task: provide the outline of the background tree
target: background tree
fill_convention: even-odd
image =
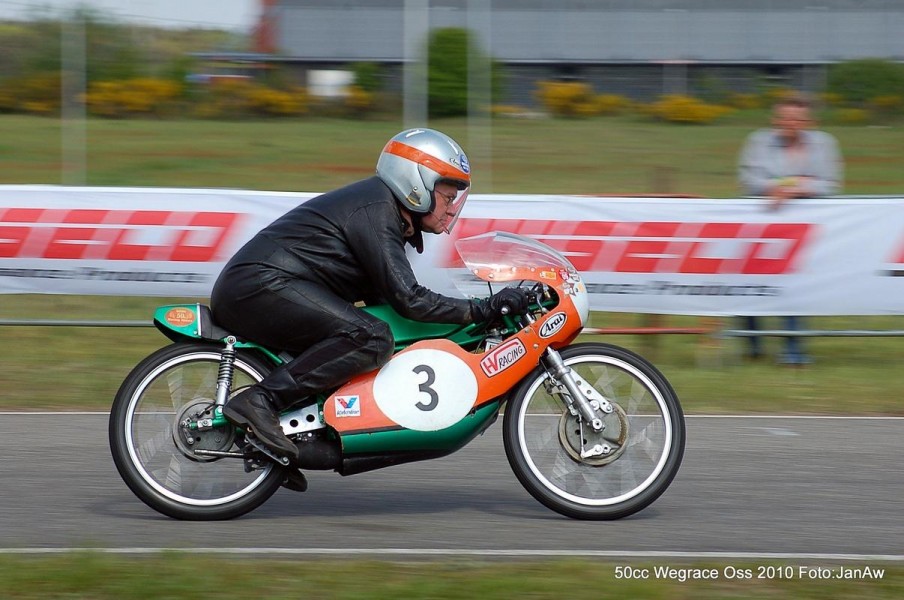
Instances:
[[[428,97],[430,117],[449,117],[465,115],[468,110],[468,60],[476,60],[478,77],[486,75],[484,69],[491,68],[491,97],[498,97],[501,86],[501,67],[488,58],[472,39],[468,30],[460,28],[436,29],[431,35],[428,45]]]
[[[830,67],[828,78],[828,92],[836,94],[849,104],[856,106],[863,106],[878,98],[889,97],[904,97],[904,65],[887,60],[877,59],[862,59],[835,64]]]

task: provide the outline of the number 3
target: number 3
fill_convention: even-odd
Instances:
[[[423,411],[432,411],[437,407],[439,399],[437,392],[430,386],[436,381],[435,372],[431,367],[425,365],[419,365],[411,370],[417,374],[425,373],[427,377],[426,381],[419,384],[419,391],[429,395],[430,403],[418,402],[414,406]]]

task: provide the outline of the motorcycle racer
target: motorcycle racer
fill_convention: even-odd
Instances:
[[[423,233],[450,233],[461,212],[471,185],[470,163],[461,147],[449,136],[432,129],[409,129],[391,137],[379,156],[375,176],[324,194],[299,205],[257,233],[227,263],[214,285],[210,304],[217,322],[250,341],[296,353],[294,360],[274,370],[262,380],[229,399],[222,413],[232,423],[250,431],[275,454],[297,459],[298,448],[283,432],[277,416],[282,411],[315,403],[315,394],[337,387],[358,374],[381,367],[393,354],[394,340],[387,324],[354,306],[358,303],[387,303],[402,316],[419,322],[464,323],[491,321],[506,307],[517,312],[527,309],[527,295],[517,288],[506,288],[486,301],[443,296],[418,284],[404,250],[406,243],[423,252]]]

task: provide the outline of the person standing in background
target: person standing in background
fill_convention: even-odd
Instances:
[[[810,101],[801,94],[793,93],[781,97],[772,108],[772,128],[758,130],[748,136],[739,158],[739,179],[744,195],[770,198],[770,208],[775,211],[790,199],[824,197],[839,194],[842,188],[843,170],[842,158],[837,141],[831,134],[813,129]],[[811,360],[804,351],[799,337],[788,337],[785,352],[778,358],[781,364],[798,365],[810,364]],[[748,357],[756,359],[763,355],[760,337],[751,337]],[[786,318],[786,328],[791,331],[800,331],[800,317],[790,316]],[[752,330],[758,329],[756,317],[746,317],[746,328]]]

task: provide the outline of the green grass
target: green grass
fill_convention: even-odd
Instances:
[[[6,600],[121,600],[150,598],[174,600],[213,596],[222,600],[256,598],[272,600],[296,598],[366,600],[430,599],[507,600],[513,598],[557,600],[587,596],[595,598],[731,599],[738,598],[857,599],[867,597],[878,600],[900,598],[904,591],[904,566],[869,563],[869,567],[886,570],[881,580],[821,580],[798,576],[798,565],[794,565],[794,579],[757,578],[760,565],[749,563],[643,563],[634,561],[618,563],[583,560],[478,562],[455,560],[440,562],[386,562],[348,556],[341,561],[216,558],[173,553],[149,557],[119,557],[90,553],[79,553],[57,557],[0,557],[0,587]],[[717,580],[688,579],[681,581],[677,573],[656,578],[655,567],[673,567],[677,569],[717,569]],[[627,566],[649,571],[648,579],[615,579],[616,566]],[[728,567],[752,573],[751,579],[730,579],[723,575]],[[835,573],[843,565],[819,564]],[[844,563],[844,567],[855,568],[868,565]]]
[[[715,197],[736,196],[735,162],[745,135],[768,121],[765,111],[739,112],[717,126],[660,125],[632,116],[578,120],[493,120],[491,129],[471,129],[464,119],[430,123],[452,134],[468,148],[474,170],[475,192],[516,193],[681,193]],[[398,121],[350,121],[323,119],[230,122],[224,121],[91,120],[88,124],[88,185],[204,187],[312,191],[326,190],[372,174],[379,148],[402,127]],[[683,336],[604,336],[599,339],[635,348],[653,360],[670,378],[689,413],[904,414],[900,399],[904,384],[904,345],[899,338],[834,338],[808,342],[815,364],[805,369],[780,368],[769,361],[751,365],[740,360],[742,342]],[[0,409],[108,409],[117,387],[134,363],[168,341],[153,329],[1,327],[4,394],[0,395]],[[827,127],[839,139],[846,159],[847,194],[904,194],[904,169],[899,168],[904,146],[901,124],[884,127]],[[55,119],[0,115],[0,184],[60,183],[60,123]],[[0,295],[0,318],[149,319],[154,306],[168,302],[163,299]],[[904,328],[904,317],[812,318],[810,327],[830,329]],[[595,316],[597,326],[637,326],[645,316],[600,313]],[[696,317],[666,317],[663,323],[676,326],[698,325]],[[779,340],[770,339],[770,351],[779,351]]]
[[[904,344],[902,338],[826,338],[807,340],[807,348],[816,362],[805,368],[778,367],[771,358],[753,364],[744,360],[742,340],[720,340],[713,336],[667,335],[583,335],[582,341],[599,341],[617,344],[635,350],[653,361],[670,380],[689,414],[817,414],[904,415],[901,393],[904,388]],[[5,343],[0,346],[0,364],[4,365],[4,392],[0,397],[0,410],[108,410],[118,386],[138,360],[170,342],[153,328],[31,327],[0,327]],[[181,299],[155,298],[15,295],[0,297],[0,319],[61,318],[76,320],[146,320],[148,324],[154,307]],[[650,318],[659,318],[659,326],[725,328],[738,326],[732,320],[690,317],[594,313],[591,327],[636,327],[650,324]],[[810,327],[820,329],[904,329],[904,317],[815,317],[806,321]],[[781,351],[781,340],[767,339],[764,346],[773,356]],[[766,318],[765,326],[779,325]]]
[[[737,194],[736,160],[745,136],[768,121],[764,111],[740,112],[719,125],[689,126],[659,124],[631,116],[578,120],[556,119],[495,119],[490,129],[471,129],[463,119],[431,122],[460,141],[471,155],[476,193],[514,193],[637,194],[666,192],[728,198]],[[323,191],[372,174],[379,148],[403,126],[398,121],[351,121],[319,119],[276,121],[156,121],[91,119],[87,127],[87,184],[109,186],[223,187],[266,190]],[[904,194],[904,170],[899,168],[904,142],[901,125],[883,127],[835,126],[825,128],[839,139],[846,161],[846,194]],[[1,115],[0,183],[61,183],[60,124],[54,119]]]

